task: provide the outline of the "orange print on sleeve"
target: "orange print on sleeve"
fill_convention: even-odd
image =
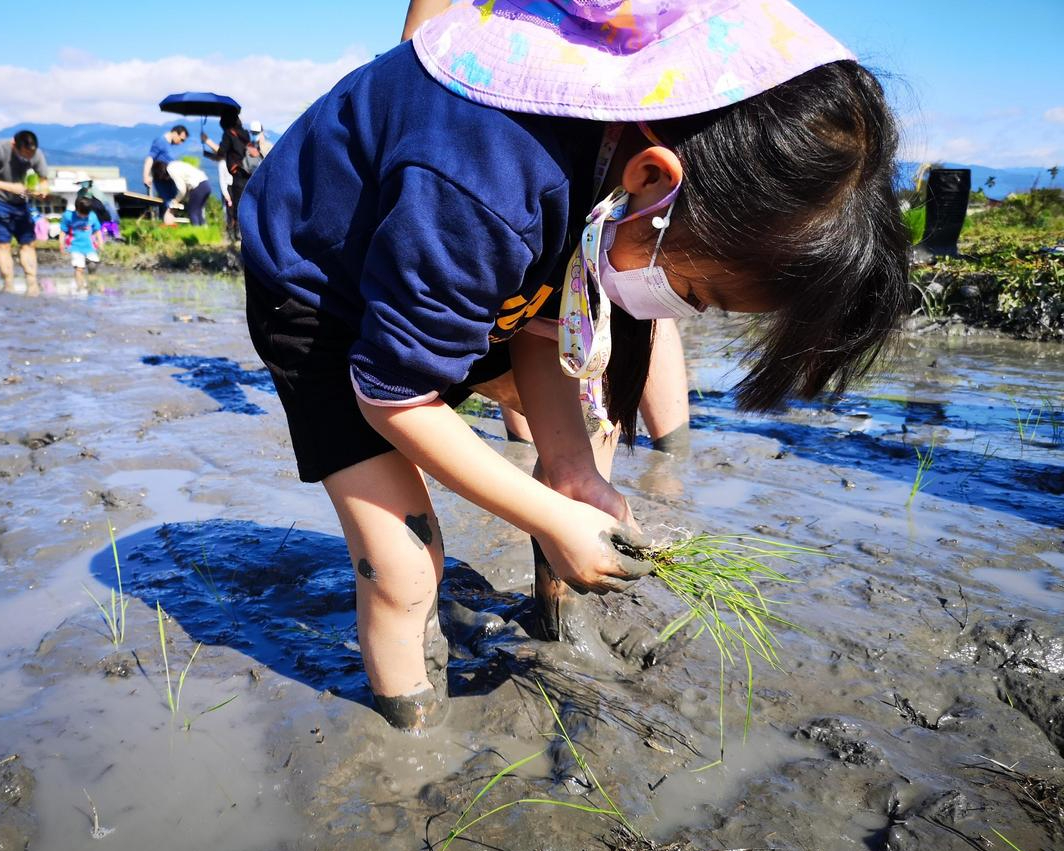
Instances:
[[[494,340],[507,339],[522,321],[535,315],[542,307],[553,291],[553,287],[548,284],[543,284],[531,298],[527,300],[521,295],[514,296],[503,303],[497,316],[495,326],[490,338]]]

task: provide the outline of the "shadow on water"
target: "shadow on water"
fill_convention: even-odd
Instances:
[[[316,532],[264,526],[252,522],[217,519],[200,522],[181,522],[153,527],[119,541],[124,589],[153,609],[157,601],[194,641],[236,649],[278,673],[309,686],[369,706],[372,701],[358,643],[355,581],[344,538]],[[493,613],[510,622],[528,607],[526,596],[497,592],[465,563],[448,557],[440,590],[440,608],[447,632],[446,613],[452,602],[474,611]],[[448,670],[451,695],[486,694],[510,676],[507,666],[486,644],[478,654],[452,640],[452,657]],[[114,584],[114,561],[109,547],[94,555],[89,569],[105,586]]]
[[[848,465],[908,484],[913,480],[917,462],[914,445],[885,437],[884,433],[905,433],[906,429],[934,427],[975,433],[987,448],[985,453],[951,445],[935,445],[933,472],[923,492],[944,499],[1012,514],[1034,523],[1053,526],[1060,523],[1059,497],[1064,493],[1064,466],[998,456],[989,451],[994,440],[1000,445],[1017,439],[1015,421],[1006,408],[996,412],[993,406],[914,401],[884,396],[849,395],[828,405],[795,401],[790,410],[800,412],[824,411],[831,417],[819,419],[817,425],[793,422],[781,417],[737,417],[731,394],[691,392],[691,428],[746,433],[778,440],[789,452],[824,465]],[[242,385],[272,393],[276,392],[267,369],[246,370],[227,358],[168,355],[143,356],[144,364],[173,366],[185,371],[174,376],[179,383],[207,392],[226,412],[259,415],[266,411],[247,400]],[[497,409],[487,408],[482,415],[499,417]],[[476,428],[476,432],[486,439],[501,439]],[[866,423],[859,429],[852,428],[854,421]],[[638,443],[649,445],[644,437]]]
[[[258,415],[266,413],[264,409],[247,401],[242,385],[275,394],[275,389],[268,371],[264,368],[256,370],[246,370],[227,358],[171,355],[146,355],[141,358],[142,363],[153,366],[172,366],[186,371],[172,376],[181,384],[205,392],[221,406],[219,410],[232,413]]]
[[[918,465],[914,445],[927,446],[925,441],[915,444],[884,438],[871,432],[882,431],[884,421],[904,433],[902,426],[936,426],[979,430],[979,440],[991,448],[992,438],[1015,441],[1017,437],[1009,422],[994,421],[985,410],[977,418],[978,407],[959,414],[952,404],[918,403],[871,397],[849,397],[830,407],[806,403],[793,405],[791,410],[825,410],[836,418],[839,426],[832,428],[830,418],[811,425],[773,417],[737,416],[730,396],[720,393],[691,393],[691,429],[717,430],[752,434],[776,440],[789,452],[820,464],[850,466],[911,485]],[[936,444],[931,475],[923,492],[940,498],[1004,512],[1038,524],[1055,526],[1061,523],[1060,497],[1064,492],[1064,466],[998,456],[983,451],[983,443],[967,442],[973,449],[969,450]],[[852,430],[852,419],[875,418],[875,428]],[[722,413],[706,413],[714,408]]]

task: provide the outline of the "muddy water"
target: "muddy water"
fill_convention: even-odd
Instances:
[[[354,584],[343,543],[324,494],[295,479],[282,412],[243,332],[240,287],[229,279],[106,277],[88,298],[71,295],[62,278],[47,281],[42,299],[0,296],[5,333],[0,355],[0,848],[64,849],[89,846],[94,804],[107,848],[413,849],[441,840],[482,786],[507,763],[544,751],[498,783],[469,816],[523,797],[602,805],[562,742],[535,684],[544,683],[574,741],[615,803],[648,839],[677,848],[937,849],[1006,847],[995,830],[1026,851],[1064,847],[1050,796],[1064,781],[1064,462],[1062,349],[976,336],[907,337],[893,371],[831,405],[801,405],[774,417],[739,417],[726,392],[738,366],[733,324],[712,318],[686,325],[694,428],[691,456],[677,460],[641,446],[618,459],[615,477],[646,528],[658,536],[687,531],[753,532],[829,553],[786,568],[794,583],[770,590],[799,630],[780,630],[782,670],[755,667],[753,725],[744,744],[745,668],[728,673],[724,690],[726,749],[724,764],[696,772],[719,757],[717,656],[705,637],[656,645],[652,635],[681,610],[652,580],[629,595],[590,600],[588,656],[526,638],[530,557],[524,536],[435,487],[449,557],[440,608],[451,643],[452,710],[443,728],[419,739],[391,731],[370,708],[354,616]],[[603,818],[567,808],[523,805],[481,821],[466,835],[487,847],[515,849],[639,848]],[[115,526],[127,605],[124,638],[116,649],[86,587],[106,604],[117,582],[107,525]],[[501,422],[487,415],[471,421],[501,453],[528,468],[531,450],[501,441]],[[918,460],[933,441],[933,465],[908,506]],[[173,687],[198,644],[173,714],[167,698],[166,663]],[[157,604],[165,614],[166,664],[160,648]],[[1006,774],[982,757],[1016,767]]]

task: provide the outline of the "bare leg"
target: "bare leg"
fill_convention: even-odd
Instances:
[[[666,319],[656,321],[653,348],[647,382],[639,407],[655,449],[672,453],[683,453],[689,445],[689,419],[688,388],[682,343],[675,320]]]
[[[533,443],[532,435],[526,419],[522,414],[505,405],[500,406],[507,438],[511,442]]]
[[[84,288],[86,279],[85,277],[86,273],[85,269],[81,267],[75,267],[74,271],[76,288],[80,289]]]
[[[11,291],[13,287],[14,265],[10,243],[0,243],[0,273],[3,279],[3,291]]]
[[[373,693],[382,714],[394,726],[417,730],[434,725],[444,718],[447,697],[446,670],[448,648],[439,628],[437,609],[437,587],[443,572],[443,550],[438,524],[423,480],[418,469],[397,452],[391,452],[337,472],[323,481],[338,514],[356,573],[358,627],[361,650]]]
[[[31,244],[20,246],[19,258],[26,278],[27,290],[26,288],[26,295],[31,296],[39,295],[40,290],[37,278],[37,256],[35,247]]]
[[[587,639],[587,626],[581,602],[582,596],[555,575],[534,537],[532,541],[535,574],[533,596],[535,601],[534,616],[539,637],[546,640],[579,643]],[[591,437],[596,466],[600,474],[608,480],[611,474],[613,459],[619,438],[619,430],[615,430],[609,437],[600,432]],[[549,485],[538,461],[532,475]]]

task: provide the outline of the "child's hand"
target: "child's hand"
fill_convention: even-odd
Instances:
[[[651,562],[638,560],[622,554],[614,545],[614,540],[630,549],[643,548],[649,544],[636,529],[620,524],[616,518],[589,505],[571,501],[566,509],[553,518],[546,532],[536,536],[545,555],[556,575],[577,590],[599,593],[625,590],[629,583],[649,573],[654,566]]]
[[[557,488],[559,492],[569,497],[597,508],[613,516],[623,524],[629,526],[638,531],[640,527],[634,517],[625,497],[597,472],[584,479],[566,481]]]

